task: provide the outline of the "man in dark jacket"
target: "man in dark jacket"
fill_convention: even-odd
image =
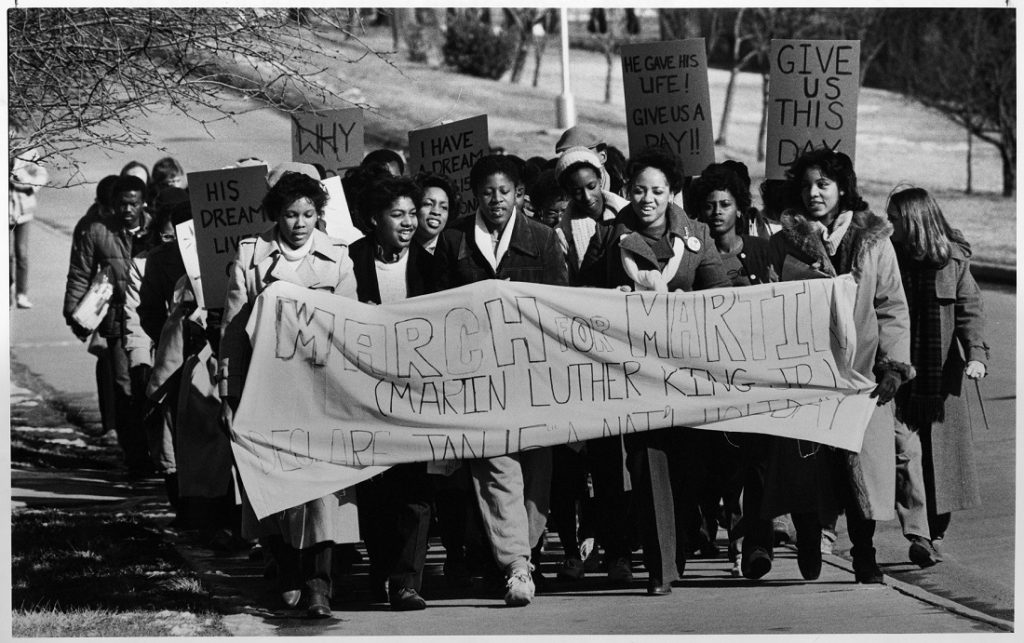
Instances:
[[[565,258],[555,234],[550,228],[526,217],[515,205],[524,190],[519,166],[507,156],[490,155],[478,160],[469,174],[471,187],[480,204],[478,211],[455,222],[443,231],[436,249],[438,291],[490,279],[496,279],[564,286],[568,284]],[[531,549],[536,547],[546,525],[551,475],[551,449],[543,448],[493,458],[472,460],[469,464],[484,522],[495,557],[507,578],[506,604],[514,606],[528,605],[534,597],[535,587],[531,574]]]
[[[108,358],[114,370],[115,384],[115,431],[125,455],[125,462],[132,473],[141,474],[151,470],[145,436],[136,407],[132,402],[128,358],[124,343],[124,301],[132,258],[148,248],[146,237],[148,219],[143,210],[146,186],[141,179],[131,176],[118,177],[112,189],[112,215],[83,228],[73,241],[63,309],[65,320],[76,336],[84,341],[92,332],[75,322],[72,316],[77,306],[88,291],[92,281],[102,270],[108,270],[114,287],[108,310],[97,331],[106,340]]]

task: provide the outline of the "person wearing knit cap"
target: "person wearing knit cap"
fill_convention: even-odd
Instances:
[[[595,493],[592,505],[596,517],[589,521],[585,515],[580,524],[592,523],[596,526],[595,535],[605,550],[606,571],[613,582],[627,584],[633,579],[630,560],[632,538],[628,528],[629,503],[623,469],[623,445],[620,437],[586,441],[585,454],[576,454],[564,446],[554,450],[554,478],[560,483],[553,485],[553,504],[571,511],[572,502],[563,502],[563,489],[573,487],[573,480],[562,482],[563,478],[584,477],[590,471]],[[601,159],[595,151],[583,146],[574,146],[564,150],[555,165],[555,173],[559,184],[569,196],[570,204],[555,229],[564,241],[570,286],[590,285],[593,279],[586,275],[602,263],[594,258],[584,263],[588,247],[598,228],[610,227],[615,223],[617,212],[629,204],[626,200],[602,187],[605,176]],[[560,576],[578,579],[583,573],[583,561],[592,550],[593,540],[585,537],[577,547],[567,547]],[[571,543],[575,534],[567,522],[565,530]]]
[[[555,145],[555,152],[560,155],[571,148],[580,147],[587,148],[597,156],[602,173],[602,182],[601,189],[610,191],[610,177],[603,169],[607,159],[607,143],[590,128],[584,125],[576,125],[566,130]]]
[[[587,147],[577,146],[564,150],[556,163],[555,172],[559,183],[570,197],[570,207],[557,226],[566,241],[569,280],[571,285],[585,285],[585,275],[589,266],[585,267],[583,261],[587,248],[599,225],[609,224],[614,221],[617,212],[627,205],[627,201],[603,187],[607,179],[599,155]]]

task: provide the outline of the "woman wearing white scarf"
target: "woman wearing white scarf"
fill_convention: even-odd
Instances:
[[[648,150],[632,158],[627,166],[628,188],[630,203],[619,212],[616,224],[599,230],[588,249],[588,259],[603,256],[603,283],[594,284],[630,290],[647,290],[667,293],[729,286],[730,282],[706,225],[692,220],[671,199],[681,190],[683,181],[678,158],[660,151]],[[671,582],[679,577],[687,555],[687,534],[676,534],[676,525],[695,524],[698,517],[695,481],[687,480],[688,435],[693,429],[675,427],[626,436],[627,459],[643,540],[645,565],[649,571],[648,594],[663,595],[671,592]],[[673,496],[673,487],[682,492]]]
[[[222,423],[230,432],[244,384],[251,348],[245,327],[256,298],[271,282],[283,281],[356,299],[356,281],[346,244],[315,229],[329,196],[318,180],[299,172],[284,172],[263,199],[263,210],[274,225],[258,237],[241,240],[237,256],[231,267],[221,326],[218,381],[222,402]],[[343,496],[331,494],[264,518],[254,530],[277,561],[280,596],[287,606],[296,607],[304,596],[309,617],[320,618],[330,617],[331,571],[332,547],[346,532]],[[243,532],[256,520],[250,509],[243,522]]]

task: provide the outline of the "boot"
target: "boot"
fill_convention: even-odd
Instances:
[[[873,545],[873,537],[875,529],[875,521],[862,518],[857,518],[848,514],[847,523],[852,546],[851,553],[856,583],[866,584],[883,584],[883,575],[876,561],[876,551]]]

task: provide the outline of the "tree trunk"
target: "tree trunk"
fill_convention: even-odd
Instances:
[[[606,70],[606,75],[605,90],[604,103],[608,105],[611,101],[612,81],[614,60],[612,54],[612,44],[609,39],[604,49],[604,52],[607,65]]]
[[[740,69],[735,65],[731,70],[724,97],[722,117],[720,123],[718,136],[715,141],[715,145],[727,145],[727,133],[728,121],[731,109],[732,98],[736,80]]]
[[[766,133],[768,114],[769,88],[769,77],[767,73],[762,73],[762,111],[759,129],[757,145],[757,161],[765,161]]]
[[[511,73],[510,82],[517,85],[520,82],[529,51],[530,44],[533,34],[523,29],[520,33]]]
[[[973,136],[971,131],[968,129],[966,130],[967,136],[966,173],[966,179],[965,194],[972,194],[973,192],[972,159],[973,161]]]
[[[1003,165],[1003,189],[1002,193],[1004,197],[1012,197],[1015,192],[1016,171],[1015,152],[1010,146],[1003,145],[999,147]]]
[[[548,41],[548,37],[546,33],[545,36],[534,42],[534,48],[535,68],[533,77],[532,86],[536,88],[538,85],[541,65]]]

